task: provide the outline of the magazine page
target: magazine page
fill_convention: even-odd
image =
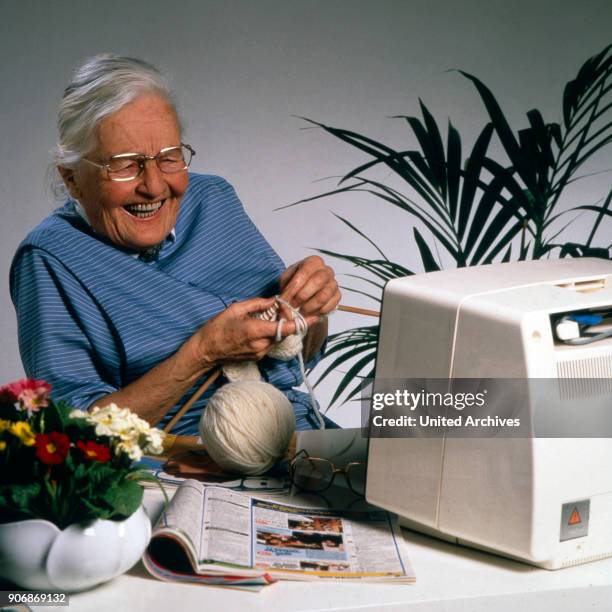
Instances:
[[[204,491],[201,485],[195,481],[187,481],[179,487],[165,510],[160,517],[153,531],[152,538],[161,531],[172,532],[187,546],[191,557],[197,562],[197,551],[202,539],[202,512]]]
[[[286,505],[267,500],[252,499],[253,553],[254,564],[257,568],[266,569],[272,576],[298,580],[322,578],[367,579],[414,581],[415,575],[406,553],[405,544],[394,517],[383,511],[343,512]]]
[[[250,531],[245,535],[236,531],[236,526],[240,527],[239,512],[240,505],[246,505],[246,514],[250,516],[250,502],[248,498],[237,499],[233,498],[225,499],[223,494],[226,489],[218,488],[207,495],[207,488],[197,481],[191,480],[181,484],[164,513],[160,517],[153,531],[151,542],[143,557],[143,562],[149,573],[162,580],[192,582],[252,590],[256,590],[272,582],[272,578],[260,570],[252,571],[250,563]],[[218,564],[208,562],[207,556],[218,557]],[[224,513],[231,515],[231,521],[226,520]],[[246,561],[248,568],[238,568]]]
[[[146,554],[151,562],[154,556],[157,565],[164,565],[164,556],[173,558],[166,564],[176,566],[178,562],[175,546],[170,546],[165,540],[161,546],[159,539],[172,539],[183,548],[194,571],[198,573],[230,573],[243,576],[257,576],[266,573],[260,570],[254,570],[251,555],[251,497],[222,487],[204,485],[196,480],[187,480],[180,485],[168,507],[158,520],[152,535],[152,544]]]
[[[204,487],[204,494],[205,502],[201,518],[202,528],[198,559],[198,569],[207,567],[211,564],[224,564],[249,568],[253,567],[250,548],[251,536],[250,516],[251,512],[251,499],[247,496],[231,490],[219,487]]]
[[[158,519],[153,529],[150,543],[143,556],[143,562],[148,571],[158,578],[170,580],[174,579],[173,570],[179,570],[183,572],[194,571],[197,566],[197,547],[201,539],[202,524],[201,513],[203,501],[203,491],[196,481],[186,483],[177,489],[170,502]]]

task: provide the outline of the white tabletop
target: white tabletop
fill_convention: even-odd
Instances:
[[[231,612],[235,610],[245,611],[362,610],[406,610],[412,612],[516,612],[553,612],[612,611],[612,558],[552,572],[442,541],[410,531],[404,531],[417,577],[416,584],[401,585],[330,582],[280,582],[267,587],[258,593],[207,586],[167,583],[156,580],[139,564],[126,574],[84,593],[71,595],[69,608],[56,608],[73,612],[176,611],[201,610]],[[159,493],[146,491],[145,502],[151,516],[157,514],[161,503]],[[55,608],[34,608],[47,611]]]

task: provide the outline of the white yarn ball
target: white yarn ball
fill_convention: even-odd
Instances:
[[[205,449],[216,463],[225,470],[246,475],[259,475],[271,468],[277,460],[283,456],[288,447],[295,428],[295,418],[292,404],[283,393],[270,384],[259,381],[239,381],[224,385],[210,398],[200,421],[199,430]]]

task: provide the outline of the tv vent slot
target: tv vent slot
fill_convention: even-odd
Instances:
[[[576,360],[557,362],[557,374],[559,386],[559,399],[575,399],[593,397],[612,394],[612,355]]]

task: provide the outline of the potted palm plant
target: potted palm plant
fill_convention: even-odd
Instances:
[[[611,244],[606,244],[601,224],[611,216],[612,189],[597,202],[582,204],[561,210],[561,197],[569,184],[589,176],[577,176],[580,170],[602,152],[612,139],[612,44],[582,64],[577,76],[564,87],[561,122],[547,122],[540,111],[533,109],[526,113],[527,125],[516,132],[512,129],[494,95],[481,80],[466,72],[459,72],[474,85],[488,116],[470,151],[464,155],[461,136],[450,120],[444,138],[438,123],[424,103],[420,102],[421,117],[401,115],[393,118],[407,123],[417,143],[417,148],[396,149],[360,133],[305,119],[329,134],[364,153],[366,160],[341,178],[336,188],[296,202],[290,206],[342,193],[366,192],[374,197],[373,204],[391,205],[405,212],[425,272],[440,270],[449,261],[457,267],[487,264],[491,262],[571,256],[610,257]],[[346,401],[359,393],[361,379],[373,377],[378,325],[372,324],[350,329],[330,336],[321,380],[336,368],[348,366],[332,399],[331,405],[346,392]],[[384,284],[390,279],[413,274],[407,267],[388,258],[381,247],[347,219],[338,217],[348,228],[362,237],[376,251],[373,256],[342,253],[326,249],[318,249],[325,255],[350,263],[359,270],[349,276],[362,282],[361,287],[347,286],[343,289],[368,296],[379,307]],[[590,215],[588,233],[582,240],[563,240],[564,232],[578,214]],[[382,181],[374,177],[372,171],[381,167],[391,171],[392,180]],[[502,160],[493,158],[491,143],[495,137],[505,153]]]

